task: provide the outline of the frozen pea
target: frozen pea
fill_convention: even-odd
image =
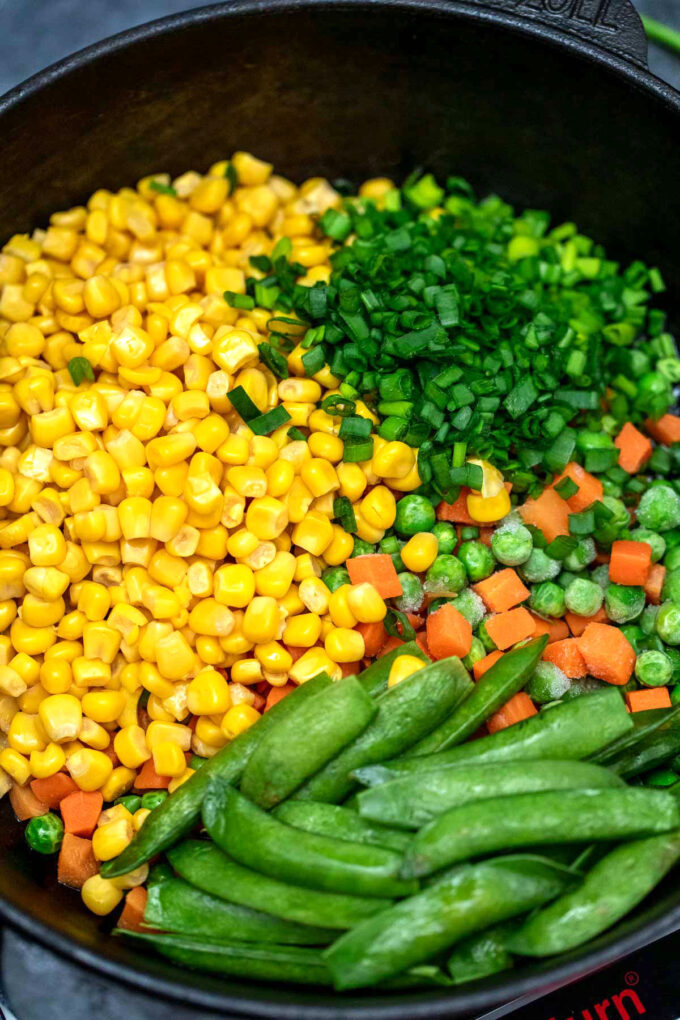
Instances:
[[[581,571],[595,559],[596,553],[596,548],[593,539],[589,537],[580,538],[576,547],[564,558],[563,565],[564,569],[577,572]]]
[[[637,511],[638,520],[643,527],[659,532],[664,532],[680,525],[680,496],[671,485],[664,483],[651,487],[642,495]]]
[[[680,645],[680,606],[673,602],[666,602],[660,606],[656,619],[656,632],[663,642],[673,646]]]
[[[495,567],[494,557],[490,549],[480,541],[472,540],[462,544],[458,551],[458,558],[462,563],[471,582],[478,582],[489,576],[493,571]]]
[[[469,587],[459,594],[453,602],[454,606],[468,621],[473,629],[477,627],[482,621],[486,614],[486,609],[483,601],[480,596]]]
[[[663,536],[646,528],[640,528],[631,529],[630,538],[632,541],[645,542],[650,545],[652,552],[652,562],[655,563],[662,559],[666,551],[666,542]]]
[[[591,571],[591,579],[599,585],[604,591],[609,586],[609,564],[600,564]]]
[[[642,650],[642,644],[645,638],[645,635],[640,626],[633,624],[626,624],[620,628],[622,633],[631,645],[636,654]]]
[[[640,617],[645,605],[645,593],[643,587],[619,585],[610,582],[605,593],[605,609],[610,620],[621,625],[630,622]]]
[[[507,566],[517,566],[526,562],[530,557],[533,547],[532,533],[524,526],[520,524],[513,526],[506,526],[496,530],[491,537],[491,546],[493,554],[499,562]]]
[[[680,604],[680,568],[666,573],[662,590],[662,598]]]
[[[406,568],[401,558],[400,551],[405,543],[394,535],[390,535],[382,539],[378,547],[380,552],[390,555],[392,562],[397,573],[403,572]]]
[[[466,525],[462,526],[461,525],[460,536],[461,541],[467,541],[479,538],[480,532],[479,527],[471,525]]]
[[[439,553],[445,554],[449,554],[453,553],[458,543],[458,537],[454,525],[448,522],[443,521],[435,524],[431,530],[437,539]]]
[[[495,650],[497,646],[489,634],[486,627],[486,621],[482,621],[477,629],[477,635],[483,644],[487,652]]]
[[[565,592],[559,585],[551,581],[547,581],[532,587],[529,603],[532,609],[537,613],[544,616],[559,617],[565,614]]]
[[[546,704],[550,702],[560,700],[569,689],[571,684],[569,679],[564,672],[552,662],[542,661],[537,664],[536,669],[527,686],[527,693],[532,700],[539,704]]]
[[[671,704],[676,705],[680,703],[680,683],[676,683],[670,693]],[[678,763],[678,767],[680,768],[680,756],[678,756],[674,759],[673,763]]]
[[[437,556],[435,560],[427,571],[425,579],[425,590],[430,594],[445,596],[446,595],[455,595],[465,587],[467,582],[466,572],[462,562],[456,556],[449,554],[442,554]]]
[[[557,583],[566,590],[573,581],[580,578],[583,575],[569,571],[562,570],[557,579]]]
[[[655,633],[656,617],[660,606],[652,605],[647,605],[644,610],[640,618],[639,624],[642,630],[645,635],[650,635]]]
[[[606,682],[587,675],[586,677],[571,680],[569,688],[563,695],[563,700],[571,700],[574,698],[589,694],[602,689],[610,687]]]
[[[530,583],[538,583],[556,578],[559,574],[561,570],[561,566],[560,562],[551,558],[541,549],[534,548],[529,557],[519,568],[519,573],[522,578]]]
[[[402,572],[397,575],[402,588],[402,595],[394,599],[394,605],[399,611],[409,613],[416,613],[421,606],[424,598],[424,591],[423,586],[419,578],[414,574],[407,571]]]
[[[680,546],[676,546],[669,550],[664,557],[663,563],[668,571],[673,571],[680,568]]]
[[[602,606],[604,595],[601,587],[595,582],[584,577],[573,580],[565,590],[565,605],[569,611],[581,616],[593,616]]]
[[[654,687],[667,685],[671,679],[673,671],[671,661],[663,651],[648,650],[641,653],[636,660],[635,675],[642,684]]]
[[[376,553],[376,546],[355,536],[352,554],[351,553],[351,558],[366,555],[370,555]]]
[[[397,503],[394,527],[397,532],[404,536],[409,536],[426,531],[431,531],[435,523],[435,510],[431,503],[426,497],[415,494],[410,494],[401,498]]]
[[[25,839],[31,849],[43,855],[50,855],[58,852],[62,844],[64,833],[64,825],[60,816],[52,812],[48,812],[43,815],[31,818],[25,829]]]
[[[474,663],[481,660],[487,655],[487,651],[482,641],[477,637],[473,635],[470,651],[467,656],[463,659],[463,664],[468,670],[472,670]]]
[[[672,680],[674,683],[680,680],[680,651],[677,649],[668,647],[670,648],[663,648],[671,663],[672,669]]]

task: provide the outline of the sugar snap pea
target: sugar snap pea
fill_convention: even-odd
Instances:
[[[327,945],[336,935],[331,929],[309,926],[288,921],[263,912],[222,900],[194,887],[182,879],[171,878],[149,887],[144,919],[146,924],[164,931],[200,938],[282,943],[296,945]]]
[[[441,660],[416,672],[377,698],[378,713],[362,734],[301,787],[293,796],[297,799],[332,802],[339,802],[348,796],[357,785],[349,775],[355,768],[399,755],[439,723],[468,695],[472,684],[466,672],[463,677],[459,660],[454,658]]]
[[[305,701],[296,712],[269,729],[263,736],[246,765],[241,783],[241,790],[252,802],[269,809],[283,800],[338,753],[364,730],[377,711],[377,706],[355,676],[348,676]]]
[[[631,729],[633,724],[619,692],[611,687],[586,696],[545,709],[540,713],[512,726],[445,752],[424,756],[385,761],[374,770],[362,769],[360,774],[362,783],[385,782],[386,770],[394,774],[476,762],[553,759],[572,760],[585,758]]]
[[[405,858],[402,874],[406,877],[426,876],[457,862],[488,853],[524,846],[630,838],[668,831],[680,825],[680,806],[675,798],[663,791],[641,788],[568,790],[513,795],[465,804],[441,814],[417,833]]]
[[[391,905],[390,900],[322,892],[288,884],[257,873],[231,860],[209,841],[188,840],[168,851],[168,859],[179,875],[192,885],[222,899],[301,924],[342,930],[349,928]]]
[[[131,842],[119,856],[101,866],[101,876],[109,878],[127,874],[157,854],[171,846],[189,832],[199,820],[203,799],[213,777],[219,777],[223,782],[236,783],[240,780],[247,762],[265,733],[275,725],[296,712],[304,703],[332,683],[328,676],[322,673],[300,686],[287,697],[281,700],[252,726],[225,746],[186,782],[153,811]]]
[[[455,948],[448,961],[448,969],[455,984],[460,984],[473,980],[477,980],[513,967],[513,958],[506,945],[509,932],[507,925],[499,925],[461,941]]]
[[[304,831],[285,824],[250,802],[243,795],[227,784],[213,783],[205,797],[203,807],[203,821],[208,832],[219,848],[237,861],[269,876],[320,890],[380,897],[403,896],[414,892],[418,885],[397,877],[402,860],[401,855],[385,848],[341,840]]]
[[[357,812],[342,806],[320,802],[288,800],[277,807],[273,813],[282,821],[291,826],[327,836],[389,848],[399,853],[403,853],[410,841],[408,834],[380,824],[373,823],[359,816]]]
[[[587,763],[570,761],[527,761],[529,762],[476,763],[407,774],[364,791],[358,795],[359,814],[364,818],[405,829],[419,829],[435,817],[452,808],[469,802],[512,794],[564,789],[577,789],[623,786],[623,781],[605,768]]]
[[[323,953],[334,979],[335,987],[340,990],[372,985],[425,961],[470,934],[527,911],[558,896],[571,883],[569,876],[549,866],[535,863],[528,865],[500,858],[475,864],[466,864],[447,872],[442,878],[418,894],[403,900],[344,934]]]
[[[528,918],[523,924],[506,942],[510,950],[524,955],[540,957],[563,952],[582,944],[604,931],[634,908],[662,879],[680,858],[680,832],[674,831],[658,836],[629,842],[617,847],[596,863],[579,886]]]
[[[359,674],[358,679],[364,689],[372,697],[376,697],[387,689],[387,682],[391,668],[396,658],[402,655],[414,656],[421,659],[425,664],[430,665],[430,659],[415,641],[410,641],[394,649],[375,661]]]
[[[524,646],[507,653],[486,672],[463,703],[438,726],[409,749],[408,756],[429,754],[445,750],[465,740],[478,729],[481,724],[515,694],[522,689],[531,677],[547,643],[547,635],[543,635]]]
[[[680,725],[680,704],[668,709],[654,709],[640,712],[632,713],[632,728],[622,736],[591,756],[589,760],[597,763],[606,765],[642,743],[645,739],[674,721],[674,725]]]
[[[187,968],[255,980],[301,984],[330,985],[329,971],[318,950],[294,946],[287,946],[268,943],[252,943],[235,941],[211,942],[183,935],[135,933],[124,930],[114,930],[114,934],[120,934],[151,945],[165,957]]]

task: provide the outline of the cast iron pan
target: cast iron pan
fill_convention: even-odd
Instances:
[[[254,151],[296,181],[315,173],[359,180],[377,174],[399,177],[416,167],[469,177],[480,194],[493,190],[519,205],[551,209],[558,218],[573,219],[620,260],[640,257],[661,267],[668,284],[668,310],[680,309],[680,261],[677,228],[680,218],[680,95],[647,73],[645,35],[629,0],[255,0],[244,0],[165,19],[98,44],[33,78],[0,101],[3,170],[0,197],[0,238],[42,224],[51,212],[85,200],[98,187],[117,188],[155,170],[200,169],[238,148]],[[82,908],[78,895],[54,884],[54,864],[29,855],[6,801],[0,805],[0,911],[9,922],[73,960],[160,997],[242,1016],[321,1020],[343,1017],[384,1018],[453,1017],[577,978],[666,933],[680,923],[680,872],[668,879],[655,897],[610,933],[569,955],[457,989],[396,996],[344,996],[217,980],[185,972],[108,937],[104,925]]]

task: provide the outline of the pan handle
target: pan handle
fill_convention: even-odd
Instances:
[[[508,20],[527,21],[551,27],[567,35],[596,46],[616,56],[645,69],[648,65],[648,51],[647,40],[641,20],[631,0],[465,0],[470,6],[487,8],[495,12],[511,16]]]

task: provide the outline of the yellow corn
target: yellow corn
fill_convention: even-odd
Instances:
[[[115,885],[113,881],[104,878],[98,874],[86,879],[81,890],[81,896],[84,904],[90,911],[98,916],[105,916],[111,913],[120,903],[123,897],[123,891]]]
[[[378,622],[385,618],[387,608],[385,603],[373,585],[367,582],[357,585],[342,587],[347,589],[347,604],[350,611],[358,622],[365,623]]]
[[[157,774],[162,776],[177,777],[183,774],[186,768],[186,762],[183,751],[179,745],[171,741],[160,741],[154,746],[153,754],[154,768]]]
[[[0,753],[0,768],[8,775],[20,786],[25,786],[31,777],[32,772],[29,760],[21,753],[15,749],[10,747],[5,747]]]
[[[401,550],[400,554],[404,564],[408,570],[418,573],[426,571],[436,559],[438,551],[438,544],[436,536],[430,533],[424,532],[412,536]]]
[[[110,776],[113,770],[113,764],[110,758],[101,751],[88,748],[82,748],[67,756],[66,765],[71,776],[81,790],[91,792],[102,788]]]
[[[387,686],[391,688],[417,671],[425,667],[425,663],[420,659],[414,656],[408,655],[400,655],[393,661],[388,677]]]
[[[242,703],[231,707],[224,715],[221,726],[222,731],[229,740],[233,739],[258,721],[260,714],[255,708],[248,704]]]
[[[187,694],[189,711],[195,715],[210,715],[221,714],[227,711],[231,705],[231,697],[228,683],[216,669],[206,669],[201,672],[190,682]]]
[[[511,511],[511,503],[509,494],[504,487],[497,495],[486,497],[473,493],[469,494],[467,498],[467,510],[472,518],[480,523],[492,523],[506,516]]]
[[[262,643],[273,640],[278,637],[281,624],[279,607],[275,598],[268,596],[255,596],[248,605],[243,616],[242,627],[243,636],[249,641]]]
[[[30,753],[30,767],[32,775],[36,778],[47,778],[55,774],[61,770],[65,764],[66,758],[65,752],[61,746],[55,743],[49,743],[43,751],[35,750]]]
[[[335,663],[347,663],[359,661],[365,655],[365,645],[363,636],[356,630],[338,627],[332,630],[325,638],[324,645],[327,654]]]
[[[38,712],[42,725],[50,741],[61,743],[77,739],[81,728],[83,711],[81,704],[77,697],[70,694],[59,694],[50,696],[40,703]]]
[[[302,684],[324,671],[334,680],[340,679],[342,673],[341,669],[328,655],[324,649],[318,647],[314,647],[305,652],[289,669],[289,677],[297,684]]]

